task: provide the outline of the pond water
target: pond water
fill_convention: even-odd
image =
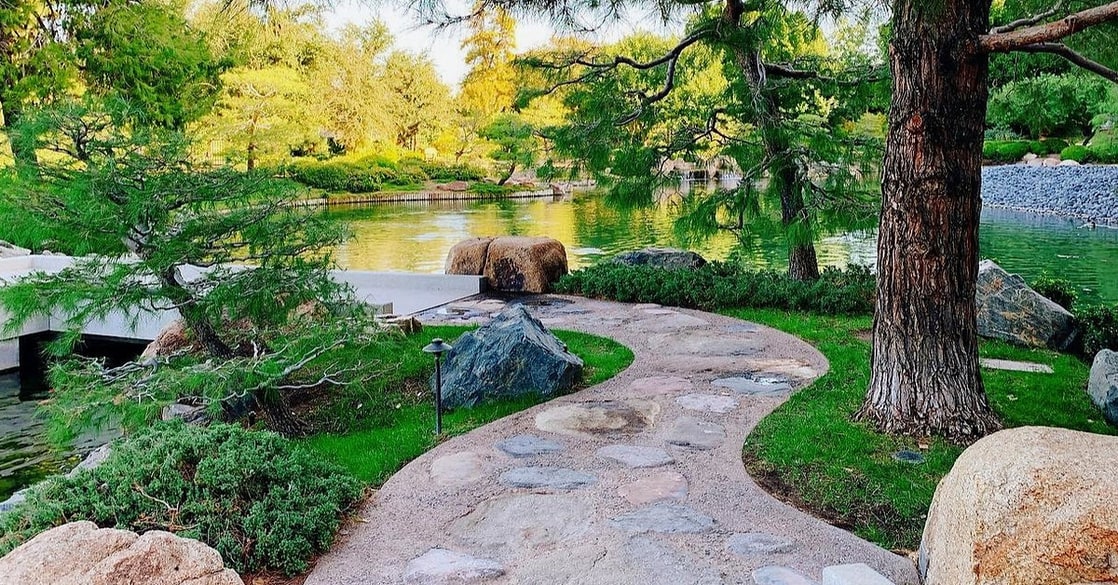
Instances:
[[[649,246],[690,247],[709,259],[726,259],[738,244],[735,237],[727,232],[691,245],[674,230],[673,209],[666,204],[644,209],[618,209],[591,194],[576,194],[573,198],[520,200],[493,202],[446,202],[383,204],[332,209],[331,213],[350,222],[357,236],[336,253],[344,268],[441,273],[448,250],[457,242],[469,237],[499,235],[546,235],[564,242],[572,269],[592,264],[619,252]],[[981,255],[994,259],[1007,270],[1031,279],[1046,273],[1068,279],[1079,289],[1080,297],[1088,301],[1118,302],[1118,228],[1080,229],[1082,221],[993,209],[983,211],[980,232]],[[816,244],[821,265],[842,267],[849,264],[874,265],[876,260],[876,231],[825,234]],[[738,253],[755,268],[786,269],[786,250],[778,235],[755,237],[748,250]]]

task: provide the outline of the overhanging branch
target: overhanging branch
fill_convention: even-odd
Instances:
[[[1050,9],[1041,13],[1031,16],[1012,21],[1004,25],[992,28],[989,33],[993,34],[1006,33],[1026,27],[1033,26],[1042,21],[1056,15],[1063,7],[1064,1],[1060,0]]]
[[[1077,66],[1118,84],[1118,72],[1073,50],[1061,43],[1039,43],[1033,45],[1029,45],[1016,50],[1023,52],[1038,53],[1047,53],[1057,55]]]
[[[1053,22],[1005,32],[998,32],[979,36],[978,49],[987,53],[996,52],[1007,52],[1019,50],[1029,46],[1054,42],[1091,27],[1118,19],[1118,1],[1116,1],[1075,13]]]

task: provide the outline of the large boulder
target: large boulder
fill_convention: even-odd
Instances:
[[[131,532],[113,529],[99,529],[92,522],[74,522],[46,531],[18,547],[0,560],[0,572],[4,585],[244,585],[236,573],[224,567],[220,554],[202,542],[178,537],[168,532],[152,531],[140,536]]]
[[[156,339],[146,346],[140,357],[141,360],[163,356],[167,356],[194,348],[193,344],[187,331],[185,323],[181,318],[170,322],[157,334]]]
[[[994,433],[966,449],[937,487],[928,515],[919,557],[919,568],[926,585],[1052,585],[1118,582],[1118,506],[1114,506],[1118,487],[1118,437],[1045,427],[1022,427]]]
[[[551,285],[568,272],[566,252],[562,243],[555,239],[544,237],[500,236],[499,237],[473,238],[458,243],[449,252],[445,265],[445,274],[484,275],[491,289],[508,292],[544,293],[551,291]]]
[[[1092,401],[1103,413],[1105,420],[1112,425],[1118,426],[1118,352],[1107,349],[1103,349],[1096,354],[1091,367],[1087,391]]]
[[[30,250],[16,246],[5,241],[0,240],[0,259],[6,258],[27,256],[31,254]]]
[[[1046,347],[1059,351],[1066,351],[1076,339],[1077,331],[1074,318],[1067,310],[1031,289],[1020,276],[1009,274],[991,260],[983,260],[979,266],[977,289],[977,322],[979,336],[1004,340],[1019,345],[1030,347]]]
[[[694,252],[680,249],[651,247],[619,254],[613,258],[611,262],[632,266],[649,266],[667,269],[697,269],[708,263],[701,255]]]
[[[550,332],[522,306],[516,305],[500,313],[487,325],[461,336],[446,357],[443,369],[443,388],[444,404],[449,408],[474,406],[486,400],[531,395],[550,396],[572,388],[582,374],[583,360],[569,352],[564,344]]]

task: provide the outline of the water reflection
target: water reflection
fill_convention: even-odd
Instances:
[[[560,240],[566,246],[571,267],[576,269],[623,251],[649,246],[688,247],[711,259],[727,259],[739,243],[733,235],[725,232],[690,245],[675,232],[673,208],[665,203],[649,208],[624,209],[609,205],[604,198],[580,192],[572,198],[482,202],[444,202],[383,204],[335,209],[330,212],[351,222],[357,237],[337,252],[341,265],[357,269],[410,271],[428,273],[442,273],[446,254],[455,243],[469,237],[496,235],[546,235]],[[1045,272],[1072,280],[1086,300],[1118,302],[1118,230],[1099,227],[1095,230],[1078,229],[1078,221],[989,209],[984,209],[979,240],[983,256],[994,258],[1008,270],[1032,279]],[[876,234],[874,230],[822,235],[816,245],[820,265],[843,267],[849,264],[874,265],[876,258]],[[757,234],[750,247],[738,255],[753,268],[786,268],[785,242],[776,234]]]

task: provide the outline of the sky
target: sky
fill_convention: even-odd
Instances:
[[[460,44],[466,33],[466,28],[462,26],[439,30],[429,26],[417,26],[414,15],[396,3],[343,0],[325,15],[326,24],[332,29],[338,29],[347,24],[367,24],[375,18],[385,23],[394,36],[396,48],[428,56],[433,62],[443,81],[456,89],[466,73],[465,54]],[[555,31],[546,23],[517,20],[516,48],[519,53],[546,45]],[[606,42],[617,40],[638,28],[649,29],[662,28],[645,19],[637,19],[637,24],[628,20],[609,27],[595,36],[598,40]],[[457,14],[467,13],[469,5],[463,0],[446,0],[449,10]]]

